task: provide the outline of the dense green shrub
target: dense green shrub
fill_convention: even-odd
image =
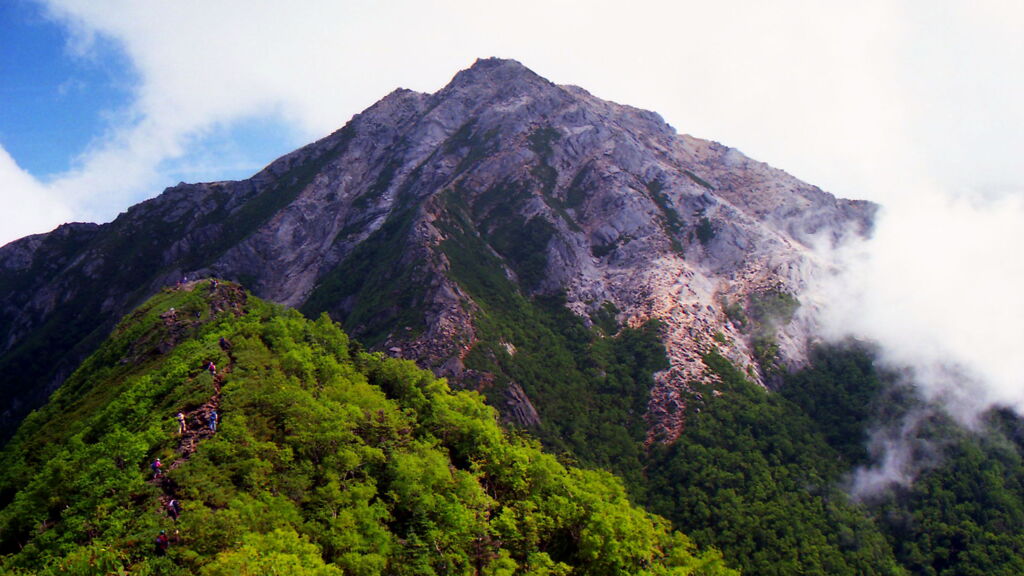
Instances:
[[[202,305],[201,291],[162,293],[120,325],[111,339],[72,377],[51,404],[32,415],[0,457],[0,492],[6,496],[0,514],[0,568],[11,572],[185,574],[287,573],[292,574],[730,574],[716,551],[698,552],[684,535],[672,532],[667,522],[631,505],[622,484],[610,474],[567,468],[529,439],[503,433],[494,411],[474,392],[452,392],[444,382],[408,363],[358,351],[325,315],[313,322],[296,313],[249,298],[244,314],[201,312],[204,321],[192,325],[188,339],[160,353],[169,331],[159,315],[171,306]],[[195,402],[197,386],[212,394],[212,380],[203,365],[213,358],[225,377],[218,400],[222,419],[216,435],[202,440],[187,459],[177,454],[172,415]],[[148,462],[157,455],[170,464],[165,484],[149,482]],[[177,522],[166,516],[159,499],[172,494],[184,504]],[[156,555],[153,539],[161,528],[174,535],[167,556]]]

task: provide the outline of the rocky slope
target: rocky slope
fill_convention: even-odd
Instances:
[[[71,224],[0,248],[0,370],[12,375],[1,390],[8,427],[47,395],[108,332],[114,320],[163,286],[187,277],[212,275],[242,281],[258,295],[316,314],[326,310],[366,344],[413,359],[458,383],[481,386],[494,381],[466,360],[483,337],[478,320],[494,306],[479,297],[494,282],[508,282],[524,297],[563,293],[565,305],[586,320],[612,315],[616,325],[636,326],[659,318],[671,368],[657,374],[648,412],[651,438],[673,438],[682,431],[680,391],[693,379],[707,379],[702,356],[714,347],[764,385],[780,370],[803,362],[813,315],[794,314],[804,280],[823,266],[813,248],[867,233],[874,208],[868,203],[841,200],[725,146],[679,134],[654,113],[600,100],[578,87],[554,85],[512,60],[480,60],[435,95],[396,90],[328,137],[285,156],[247,181],[177,185],[104,225]],[[506,382],[509,413],[529,425],[537,417],[521,382]],[[500,275],[475,284],[465,271],[466,258]],[[516,343],[501,340],[511,356]]]

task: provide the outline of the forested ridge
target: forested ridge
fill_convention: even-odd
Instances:
[[[540,406],[547,423],[537,432],[558,455],[547,454],[527,432],[499,427],[496,413],[476,392],[456,391],[411,363],[366,352],[325,315],[315,320],[251,297],[234,284],[203,281],[162,292],[121,322],[110,337],[42,408],[30,416],[0,456],[0,571],[9,574],[736,574],[979,574],[1024,574],[1024,423],[1010,412],[993,412],[975,433],[963,430],[874,365],[871,351],[855,347],[820,347],[807,369],[786,376],[778,393],[753,385],[723,357],[711,351],[704,359],[717,375],[715,384],[695,384],[687,405],[687,432],[674,443],[643,448],[636,426],[650,373],[661,366],[654,323],[639,330],[598,323],[592,329],[562,313],[559,301],[524,301],[512,311],[552,354],[513,357],[489,356],[502,373],[522,379],[541,372],[545,378],[526,385],[557,408]],[[870,431],[918,413],[916,437],[936,449],[913,483],[854,501],[845,493],[856,467],[871,464]],[[604,383],[587,410],[569,409],[591,376]],[[164,471],[156,478],[150,464],[160,457]],[[623,470],[624,482],[597,468]],[[162,529],[169,540],[163,550],[155,542]],[[220,415],[215,431],[209,422],[212,409]]]
[[[502,432],[495,413],[475,392],[452,392],[444,382],[408,363],[361,351],[326,315],[310,321],[299,314],[245,295],[236,285],[205,281],[163,291],[125,319],[43,408],[30,415],[0,457],[0,569],[9,574],[543,574],[733,574],[716,550],[696,547],[666,521],[631,504],[622,483],[609,473],[569,467],[524,435]],[[215,407],[220,415],[215,431],[208,413]],[[159,457],[165,466],[158,475],[150,463]]]
[[[748,574],[917,574],[931,576],[1024,574],[1024,422],[1009,411],[993,411],[972,431],[964,430],[939,408],[920,399],[899,377],[876,368],[870,348],[844,345],[817,348],[809,368],[787,375],[778,392],[769,392],[751,384],[722,357],[712,352],[704,359],[722,378],[715,392],[708,386],[697,386],[689,408],[686,433],[674,444],[656,447],[648,456],[642,500],[652,512],[663,514],[700,544],[718,546],[732,563]],[[916,423],[908,439],[929,453],[908,469],[916,472],[909,485],[888,484],[854,502],[847,493],[858,467],[876,464],[885,454],[869,450],[872,431]]]

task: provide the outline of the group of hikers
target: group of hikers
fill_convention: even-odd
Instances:
[[[216,432],[219,417],[217,411],[214,409],[210,409],[206,414],[206,422],[208,427],[212,432]],[[179,412],[176,417],[178,424],[178,435],[184,435],[188,430],[186,418],[185,414],[183,412]]]
[[[155,540],[155,548],[156,554],[161,556],[165,555],[172,540],[167,535],[165,530],[161,530]],[[181,506],[177,499],[172,498],[166,503],[165,507],[169,516],[176,522],[181,514]],[[176,541],[180,540],[180,535],[178,530],[174,530],[174,538]]]
[[[165,556],[172,540],[168,537],[165,530],[161,530],[155,540],[155,551],[158,556]],[[165,506],[168,515],[176,522],[182,511],[180,503],[176,498],[171,498]],[[216,432],[219,416],[216,409],[212,408],[205,413],[206,424],[211,432]],[[188,431],[187,417],[183,411],[179,411],[176,416],[178,424],[178,435],[183,437]],[[153,479],[163,478],[163,464],[160,458],[155,458],[150,465],[153,475]],[[204,367],[212,376],[216,376],[216,366],[213,361],[209,361]],[[179,532],[174,530],[174,540],[180,540]],[[221,347],[226,343],[225,339],[221,337]]]

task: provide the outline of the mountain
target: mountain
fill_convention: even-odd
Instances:
[[[573,445],[586,444],[563,414],[603,412],[649,442],[679,437],[691,382],[717,379],[704,363],[708,353],[718,351],[761,385],[772,385],[784,370],[805,363],[811,315],[796,314],[801,284],[822,265],[813,247],[839,243],[869,231],[874,206],[839,199],[723,145],[679,134],[653,113],[601,100],[576,87],[554,85],[513,60],[480,60],[433,95],[397,89],[329,136],[283,157],[246,181],[178,185],[126,211],[109,224],[67,224],[50,233],[27,237],[0,248],[0,364],[5,436],[31,408],[37,407],[107,335],[118,318],[164,287],[198,277],[215,276],[240,281],[259,296],[300,309],[312,317],[326,311],[366,346],[416,361],[457,385],[482,390],[511,420]]]
[[[162,291],[119,323],[111,336],[20,429],[0,455],[0,571],[5,574],[318,575],[435,574],[734,575],[714,550],[697,551],[688,538],[629,502],[621,482],[605,472],[575,469],[540,451],[535,441],[503,433],[495,413],[476,392],[452,392],[445,382],[407,362],[360,351],[326,315],[315,321],[252,297],[232,283],[202,281]],[[158,475],[150,462],[163,461]]]
[[[0,569],[12,573],[178,573],[531,574],[691,573],[802,574],[1021,574],[1024,566],[1024,423],[1010,411],[992,411],[967,432],[901,382],[904,376],[876,370],[870,348],[812,345],[814,313],[798,300],[805,282],[831,264],[816,250],[870,233],[873,205],[841,200],[718,144],[678,134],[655,114],[597,99],[579,88],[553,85],[512,60],[481,60],[432,96],[398,89],[324,139],[281,158],[247,181],[177,185],[104,225],[71,224],[0,247],[0,386],[6,436],[21,425],[0,456]],[[900,470],[915,483],[852,500],[846,490],[851,480],[880,474],[873,466],[900,444],[920,468]],[[165,557],[156,556],[151,539],[160,528],[181,530]],[[165,478],[149,478],[147,463],[157,455],[168,464]],[[246,294],[235,281],[300,312]],[[177,523],[165,511],[172,497],[183,504]],[[213,408],[223,415],[215,433],[207,421]],[[187,428],[176,436],[178,411]]]

